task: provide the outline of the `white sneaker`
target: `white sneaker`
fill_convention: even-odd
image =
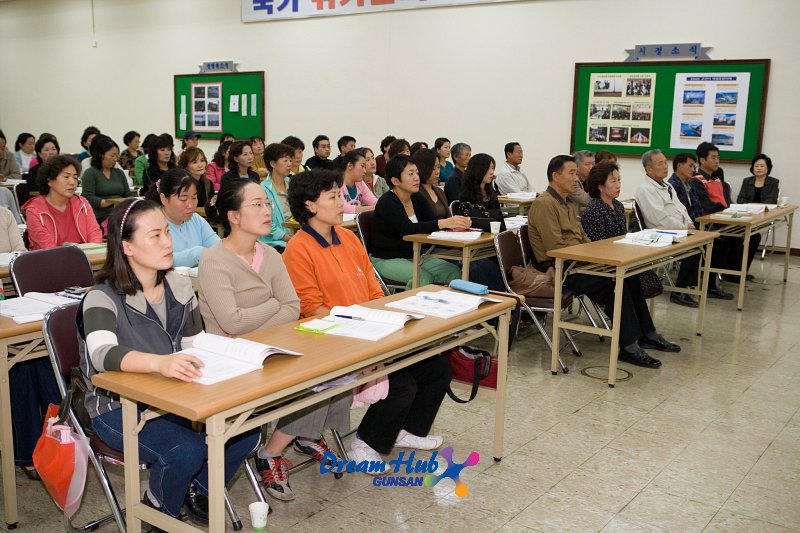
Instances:
[[[421,450],[433,450],[439,448],[443,443],[443,437],[433,435],[429,435],[425,437],[416,436],[404,430],[401,430],[395,443],[394,446],[400,448],[409,448]]]
[[[391,469],[385,462],[378,452],[372,448],[365,442],[356,436],[355,435],[351,443],[349,458],[356,463],[360,463],[365,461],[369,463],[383,463],[383,468],[371,469],[367,472],[370,475],[383,475],[389,472]]]

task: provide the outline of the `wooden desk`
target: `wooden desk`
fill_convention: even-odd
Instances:
[[[462,264],[462,279],[469,280],[469,268],[471,260],[493,257],[497,254],[494,248],[494,237],[491,233],[483,232],[478,239],[469,242],[429,238],[431,234],[417,234],[407,235],[402,239],[413,243],[412,289],[419,286],[419,276],[420,260],[422,256],[421,250],[423,245],[430,245],[431,249],[423,255],[431,257],[436,257],[448,260],[460,260]],[[449,248],[444,251],[433,251],[435,247]]]
[[[299,231],[301,227],[300,223],[293,219],[282,222],[283,227],[289,230],[292,235],[297,231]],[[355,233],[359,233],[355,219],[350,220],[345,220],[339,227],[347,229]]]
[[[520,199],[516,198],[510,198],[504,195],[499,195],[498,200],[501,206],[515,206],[517,209],[519,215],[526,215],[528,212],[535,198]]]
[[[16,486],[16,468],[14,462],[14,449],[11,416],[9,376],[9,369],[17,363],[27,360],[47,356],[47,352],[43,342],[42,325],[41,321],[32,322],[23,324],[17,324],[11,319],[0,315],[0,454],[2,458],[2,470],[4,513],[4,519],[9,529],[16,528],[18,521],[18,512]]]
[[[448,320],[431,317],[409,323],[403,330],[376,342],[338,337],[333,342],[330,337],[295,331],[296,322],[251,333],[244,337],[304,353],[302,357],[274,356],[267,359],[262,370],[208,386],[168,379],[158,375],[109,372],[97,374],[92,379],[95,385],[119,394],[122,401],[125,462],[125,486],[128,533],[141,533],[141,519],[168,530],[198,531],[140,503],[141,494],[137,432],[137,401],[153,406],[143,414],[145,421],[167,411],[194,421],[205,420],[207,433],[209,476],[209,532],[225,531],[223,499],[225,442],[234,436],[354,388],[362,383],[405,367],[486,334],[497,334],[499,344],[498,363],[498,385],[495,395],[493,455],[498,462],[502,458],[507,364],[508,324],[515,299],[498,297],[503,302],[482,305],[480,309]],[[371,368],[378,363],[384,363],[386,368],[359,379],[355,383],[309,394],[310,388],[338,377]],[[410,291],[362,304],[369,307],[380,308],[387,302],[404,298],[417,291]],[[499,324],[496,331],[485,322],[499,316]],[[424,289],[434,290],[442,287],[431,286]]]
[[[701,287],[696,289],[672,288],[673,292],[680,292],[697,295],[700,301],[696,321],[696,335],[702,335],[710,263],[713,241],[719,234],[715,232],[699,231],[668,247],[656,248],[633,245],[614,244],[620,237],[567,247],[548,252],[548,256],[555,258],[555,279],[559,281],[555,285],[554,301],[561,301],[563,282],[568,275],[580,273],[610,278],[615,281],[615,292],[611,331],[576,323],[562,321],[560,305],[554,308],[551,360],[551,371],[555,375],[558,369],[558,359],[560,340],[560,329],[575,330],[612,338],[609,364],[608,385],[614,388],[616,377],[616,369],[619,351],[620,320],[624,278],[650,270],[663,264],[687,258],[699,254],[703,256]]]
[[[798,206],[784,206],[744,219],[718,219],[710,215],[696,218],[702,230],[708,225],[716,225],[715,229],[720,235],[741,238],[743,242],[742,258],[739,270],[720,269],[714,268],[710,270],[715,273],[734,275],[739,277],[737,307],[740,312],[743,308],[743,304],[747,271],[747,261],[750,239],[752,234],[773,225],[786,224],[787,228],[786,242],[784,250],[784,272],[783,281],[786,282],[788,278],[789,261],[793,220],[793,215]]]

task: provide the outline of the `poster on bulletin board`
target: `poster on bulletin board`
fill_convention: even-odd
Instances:
[[[238,72],[234,73],[179,75],[174,76],[175,127],[176,137],[181,138],[189,129],[198,133],[204,138],[217,139],[224,133],[231,133],[237,138],[256,136],[265,137],[265,109],[264,72]]]

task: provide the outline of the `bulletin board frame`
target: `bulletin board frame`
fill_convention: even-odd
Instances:
[[[223,133],[231,133],[238,139],[256,136],[265,137],[265,71],[251,71],[247,72],[174,75],[174,126],[176,138],[181,138],[189,130],[196,131],[203,139],[219,139]]]
[[[621,157],[638,157],[647,150],[659,148],[669,157],[682,152],[695,152],[689,145],[695,146],[703,141],[715,142],[720,149],[720,159],[735,162],[748,162],[761,150],[768,90],[770,59],[744,59],[746,60],[609,62],[575,63],[572,123],[570,152],[581,150],[608,150]],[[740,107],[736,116],[736,105],[729,106],[711,91],[709,106],[732,107],[734,112],[724,108],[713,116],[713,124],[702,124],[702,105],[691,105],[695,100],[680,101],[679,96],[687,80],[713,79],[715,74],[725,75],[730,73],[740,74],[748,82],[741,85],[746,87],[746,104],[739,99]],[[651,117],[641,113],[639,118],[649,118],[642,128],[636,128],[639,122],[616,120],[610,115],[616,111],[613,103],[604,108],[601,102],[614,102],[620,100],[619,110],[622,117],[626,108],[636,108],[638,101],[651,103]],[[629,84],[638,77],[652,80],[652,95],[625,96],[632,94]],[[683,123],[676,121],[692,114],[698,115],[697,119],[701,132],[691,131],[692,117]],[[615,130],[628,136],[629,142],[611,142],[612,134]],[[621,88],[613,87],[613,79],[617,74],[622,76]],[[600,88],[594,84],[608,77],[612,87],[607,89],[608,81]],[[639,145],[633,144],[633,130],[646,133],[637,133]],[[729,126],[730,132],[725,131],[725,120],[733,121],[736,126]],[[742,137],[736,141],[741,147],[733,145],[735,134]],[[611,98],[602,99],[604,89]],[[693,84],[702,87],[704,80]],[[643,109],[647,109],[647,104],[639,104]],[[694,114],[691,107],[700,108]],[[605,133],[602,127],[610,123]]]

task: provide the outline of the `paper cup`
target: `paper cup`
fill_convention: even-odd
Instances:
[[[251,517],[251,525],[253,530],[258,531],[264,530],[266,529],[269,510],[269,503],[259,501],[250,504],[249,509]]]
[[[189,276],[190,268],[191,267],[181,266],[177,266],[179,267],[174,267],[174,270],[177,274],[185,276]]]
[[[779,206],[783,207],[784,206],[788,205],[789,199],[789,197],[787,196],[781,196],[779,199]]]
[[[500,233],[501,226],[501,222],[496,222],[492,221],[494,222],[490,222],[490,227],[491,233],[495,235]]]

